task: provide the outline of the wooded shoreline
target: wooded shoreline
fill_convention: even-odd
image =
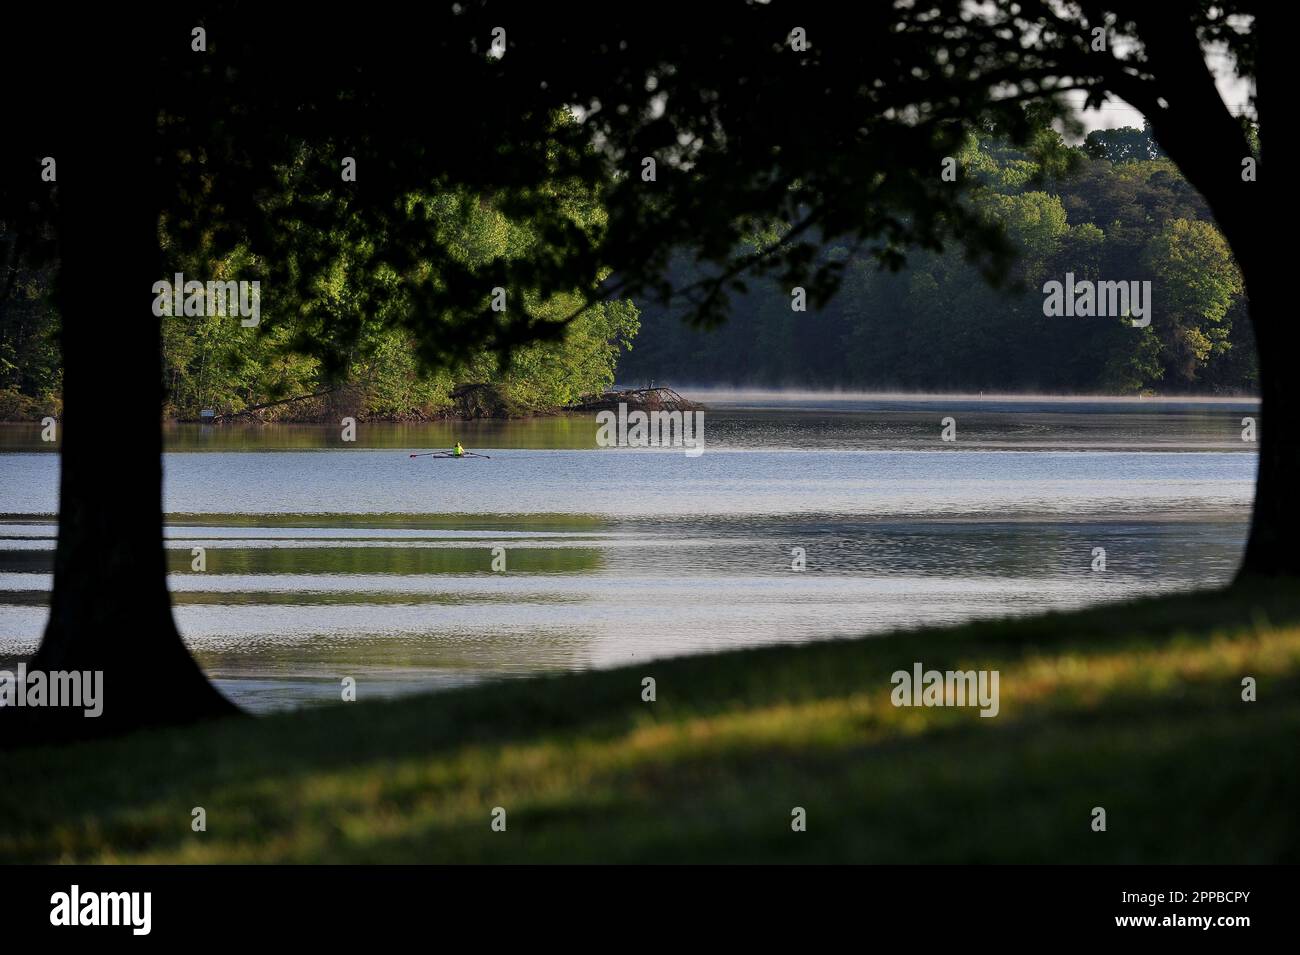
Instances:
[[[360,403],[345,390],[329,390],[270,402],[238,411],[217,413],[205,417],[175,416],[166,419],[175,423],[220,425],[239,423],[320,423],[337,421],[340,417],[352,417],[357,420],[389,422],[504,420],[592,413],[616,408],[621,404],[632,410],[702,410],[704,405],[685,398],[672,389],[664,387],[615,390],[585,396],[577,403],[544,409],[512,407],[499,388],[489,383],[461,386],[453,392],[454,404],[449,407],[403,413],[369,413],[358,410]],[[285,414],[278,411],[295,405],[297,413]]]

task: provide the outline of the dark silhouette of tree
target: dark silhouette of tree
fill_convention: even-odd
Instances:
[[[57,258],[65,369],[60,526],[50,622],[34,666],[106,670],[106,729],[211,716],[228,709],[186,654],[171,618],[161,550],[158,328],[145,296],[177,247],[218,256],[243,243],[253,254],[277,319],[302,322],[301,348],[340,368],[358,338],[357,309],[387,309],[420,339],[420,356],[432,364],[486,345],[503,352],[559,330],[530,313],[522,293],[505,314],[487,310],[491,287],[543,295],[582,288],[594,296],[670,296],[665,268],[674,249],[703,265],[705,277],[688,290],[696,323],[725,319],[728,295],[757,273],[806,288],[812,305],[826,302],[842,280],[842,261],[816,260],[819,242],[836,241],[896,269],[909,250],[959,242],[992,282],[1007,274],[1009,244],[961,201],[964,185],[940,175],[976,121],[1055,162],[1051,138],[1034,138],[1062,90],[1084,90],[1091,103],[1117,95],[1145,113],[1158,142],[1208,202],[1244,273],[1259,345],[1265,414],[1256,512],[1243,573],[1296,573],[1297,509],[1282,485],[1298,472],[1294,389],[1283,386],[1281,365],[1294,341],[1279,316],[1259,317],[1271,281],[1258,224],[1265,182],[1242,182],[1248,135],[1217,94],[1203,46],[1221,43],[1244,75],[1256,75],[1259,30],[1242,24],[1254,3],[1036,3],[977,11],[960,0],[922,0],[914,5],[789,3],[657,4],[636,16],[564,13],[544,5],[464,1],[440,7],[371,5],[353,13],[282,11],[261,3],[200,4],[196,11],[130,9],[81,14],[76,24],[28,11],[8,29],[23,68],[10,78],[0,216],[33,263]],[[530,253],[470,269],[446,253],[449,241],[412,197],[433,192],[477,196],[538,230]],[[321,306],[315,283],[344,256],[353,261],[350,311]],[[592,201],[609,209],[602,227],[575,223],[571,203]],[[41,156],[58,158],[57,184],[40,181]],[[737,253],[755,233],[773,237],[757,252]],[[342,158],[356,159],[357,182],[341,181]],[[206,30],[204,51],[193,49],[195,28]]]

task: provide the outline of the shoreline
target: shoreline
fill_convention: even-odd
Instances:
[[[685,389],[691,398],[672,392],[682,407],[694,410],[761,411],[782,410],[810,412],[928,411],[939,404],[951,410],[1011,413],[1030,405],[1041,406],[1025,413],[1118,413],[1140,411],[1169,413],[1184,410],[1190,413],[1260,409],[1260,397],[1248,395],[1080,395],[1029,393],[925,393],[917,392],[739,388],[704,386]],[[259,414],[260,408],[222,414],[209,419],[164,412],[161,420],[164,425],[206,425],[214,427],[241,424],[335,425],[340,417],[353,417],[358,423],[415,424],[501,422],[582,416],[617,407],[619,396],[627,396],[631,391],[612,391],[580,404],[542,409],[505,409],[501,407],[450,407],[436,411],[366,413],[341,407],[296,414]],[[61,418],[62,408],[57,404],[17,413],[0,413],[0,424],[39,425],[45,417]],[[664,410],[671,405],[625,399],[630,410]]]

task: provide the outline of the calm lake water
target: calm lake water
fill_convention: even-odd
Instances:
[[[355,443],[342,442],[340,429],[314,426],[171,426],[165,460],[166,532],[176,616],[189,645],[225,693],[252,710],[338,700],[341,678],[356,677],[360,699],[545,672],[603,667],[695,652],[858,635],[902,627],[1026,613],[1227,582],[1240,559],[1253,495],[1255,447],[1241,440],[1241,418],[1256,411],[1254,402],[1180,402],[690,393],[708,403],[702,456],[664,449],[598,448],[593,416],[501,422],[358,426]],[[0,425],[0,664],[34,650],[44,626],[54,540],[58,459],[33,425]],[[410,459],[407,452],[449,446],[457,438],[491,460]],[[192,547],[206,548],[206,572],[191,571]],[[956,442],[940,440],[942,417],[956,419]],[[1106,571],[1091,569],[1097,547],[1105,548]],[[791,569],[799,548],[807,567]]]

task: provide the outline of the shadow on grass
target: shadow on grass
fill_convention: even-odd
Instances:
[[[1296,739],[1300,721],[1300,588],[1276,584],[1166,597],[1030,619],[654,662],[629,668],[465,689],[428,696],[138,734],[120,740],[11,752],[0,802],[0,857],[15,861],[574,861],[691,860],[1030,861],[1295,861]],[[987,721],[969,709],[896,709],[888,705],[889,675],[917,661],[936,669],[1001,669],[1004,716]],[[1258,676],[1260,702],[1241,703],[1240,676]],[[808,832],[792,833],[789,814],[796,805],[808,810]],[[1108,832],[1090,830],[1092,807],[1107,808]],[[190,831],[191,808],[208,811],[208,832]],[[656,703],[639,699],[643,676],[658,680]],[[488,828],[494,806],[507,808],[507,832]]]

